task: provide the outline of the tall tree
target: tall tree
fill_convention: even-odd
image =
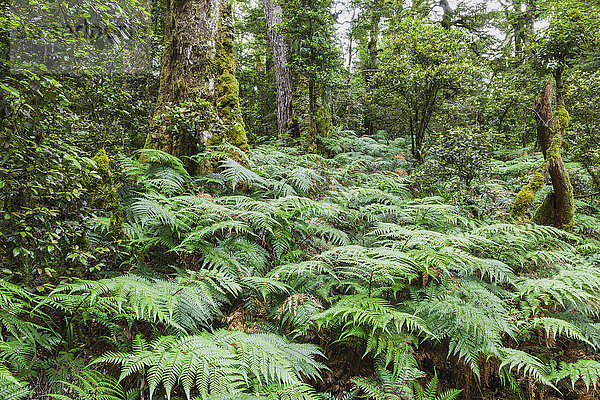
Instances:
[[[535,0],[513,0],[512,4],[513,6],[513,20],[512,24],[513,30],[513,35],[515,54],[519,55],[523,53],[523,45],[530,41],[532,39],[534,27],[536,7]]]
[[[9,0],[0,0],[0,83],[9,75],[10,69],[9,63],[10,53],[10,35],[8,23],[9,4]],[[3,93],[0,90],[0,122],[0,129],[2,128],[3,122],[8,116],[8,102]]]
[[[382,15],[386,10],[383,0],[376,0],[369,2],[363,8],[367,18],[366,49],[361,58],[361,67],[363,78],[367,86],[370,85],[374,75],[377,71],[379,66],[378,62],[380,26]],[[369,101],[365,105],[363,122],[366,135],[374,135],[375,129],[372,107]]]
[[[290,48],[281,31],[281,27],[283,23],[282,9],[277,0],[263,0],[263,8],[268,35],[273,55],[273,66],[277,90],[278,126],[279,136],[282,137],[287,133],[291,133],[293,137],[299,137],[299,127],[295,115],[293,104],[294,95],[290,65]]]
[[[333,43],[334,30],[333,25],[333,18],[330,11],[331,0],[285,0],[280,3],[283,20],[281,27],[285,39],[290,45],[290,66],[292,77],[294,96],[294,110],[298,123],[301,143],[312,149],[316,149],[318,137],[327,136],[331,129],[331,115],[327,102],[327,87],[331,82],[335,68],[341,64],[338,52]]]
[[[600,43],[600,24],[597,17],[600,7],[600,3],[577,0],[562,0],[546,4],[549,24],[536,44],[535,52],[544,70],[552,74],[556,87],[556,109],[553,116],[550,106],[551,82],[549,78],[541,98],[536,103],[536,115],[538,119],[538,141],[544,154],[548,171],[551,177],[553,189],[548,195],[534,217],[534,221],[541,224],[553,225],[569,231],[573,228],[574,209],[573,190],[568,173],[562,160],[561,152],[570,122],[570,116],[565,105],[565,100],[568,96],[568,89],[565,83],[568,70],[594,51]],[[542,121],[546,108],[550,110],[549,119]]]
[[[244,150],[248,148],[247,139],[239,105],[239,87],[235,74],[235,66],[232,3],[226,0],[169,0],[166,12],[164,39],[165,48],[162,58],[160,86],[156,111],[157,122],[154,130],[148,137],[146,147],[159,149],[177,156],[190,156],[196,154],[204,147],[225,141]],[[188,124],[200,112],[209,114],[197,119],[204,124],[181,127],[180,123]],[[196,172],[197,166],[187,165],[191,172]],[[184,117],[178,119],[173,116],[178,113]]]

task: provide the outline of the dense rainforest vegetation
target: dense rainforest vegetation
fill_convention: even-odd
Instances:
[[[600,399],[600,2],[596,0],[261,0],[11,0],[0,0],[0,400],[299,399],[447,400],[456,399]]]

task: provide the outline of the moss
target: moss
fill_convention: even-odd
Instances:
[[[248,142],[244,125],[240,121],[230,126],[230,128],[227,133],[227,141],[231,144],[238,147],[243,151],[247,152],[249,149]]]
[[[119,240],[125,237],[124,223],[124,219],[123,217],[124,213],[122,204],[120,200],[117,192],[115,188],[112,188],[110,199],[111,199],[111,212],[110,225],[113,237],[115,240]]]
[[[540,225],[552,225],[554,221],[554,209],[555,195],[553,191],[550,191],[547,195],[542,204],[538,208],[533,216],[532,221]]]
[[[555,122],[556,120],[555,126],[559,134],[564,134],[570,123],[570,116],[568,112],[565,107],[561,105],[556,111],[555,114]]]
[[[217,108],[219,115],[226,121],[235,117],[239,110],[239,84],[236,78],[230,74],[225,74],[218,77],[216,84]]]
[[[94,160],[97,166],[97,170],[104,183],[108,183],[111,181],[111,177],[109,169],[109,159],[107,153],[103,147],[96,155],[93,160]]]
[[[95,203],[97,207],[102,208],[111,213],[111,226],[113,237],[117,240],[123,238],[125,234],[123,224],[123,208],[116,189],[113,184],[112,174],[110,170],[110,161],[105,149],[101,149],[93,159],[96,164],[96,175],[90,174],[86,181],[90,195],[91,203]]]
[[[230,48],[229,45],[225,44],[228,41],[224,41],[222,44],[218,45],[215,55],[212,62],[212,66],[213,72],[218,73],[229,73],[233,72],[235,65],[235,61],[233,48]]]
[[[511,211],[511,216],[514,218],[522,218],[524,215],[534,202],[536,195],[545,184],[545,178],[542,172],[542,168],[539,168],[535,173],[528,183],[528,184],[523,187],[518,194],[513,204]]]
[[[546,153],[546,159],[550,162],[554,162],[561,158],[561,151],[563,140],[561,135],[557,134],[552,138],[549,148]]]

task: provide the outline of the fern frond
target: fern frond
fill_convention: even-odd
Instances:
[[[594,348],[594,344],[585,337],[578,327],[567,321],[558,318],[540,317],[541,318],[536,318],[531,322],[531,326],[535,328],[540,326],[543,327],[546,333],[547,337],[552,338],[555,336],[564,336],[587,344]]]
[[[600,378],[600,362],[591,360],[579,360],[573,363],[560,362],[558,370],[549,375],[549,379],[555,382],[558,382],[564,379],[569,379],[571,383],[573,390],[575,389],[575,385],[580,379],[585,385],[587,390],[589,390],[591,385],[595,390]]]
[[[124,389],[116,379],[110,376],[91,369],[86,369],[78,372],[74,377],[74,381],[70,382],[61,381],[71,394],[69,395],[51,394],[50,397],[59,400],[127,400],[127,395]]]
[[[28,384],[10,379],[3,379],[0,375],[0,399],[7,400],[19,400],[28,398],[30,394],[30,389]],[[0,369],[0,374],[2,373]]]
[[[319,325],[328,326],[362,326],[374,333],[391,333],[396,334],[405,331],[412,332],[426,336],[434,336],[429,330],[424,322],[420,317],[410,314],[396,311],[392,305],[384,299],[367,297],[363,295],[354,295],[350,296],[345,296],[334,305],[317,316],[316,321]]]
[[[137,341],[142,343],[136,346],[133,354],[108,352],[94,362],[103,362],[121,365],[122,369],[120,380],[133,374],[138,374],[146,370],[151,399],[159,386],[163,387],[169,400],[174,387],[181,384],[189,400],[191,396],[191,391],[194,387],[204,396],[211,392],[234,392],[245,385],[247,378],[244,367],[237,358],[235,353],[214,342],[210,334],[203,334],[194,336],[186,336],[180,339],[172,337],[161,337],[147,345],[144,340],[138,336]]]
[[[79,281],[59,285],[45,300],[45,302],[72,312],[80,312],[79,308],[84,307],[91,311],[97,309],[107,313],[129,313],[139,319],[143,319],[155,322],[161,322],[182,330],[194,329],[197,323],[205,323],[219,313],[218,304],[214,293],[240,290],[229,280],[224,280],[222,286],[219,278],[224,277],[221,273],[203,273],[191,274],[185,284],[174,281],[151,281],[134,275],[124,276],[96,281]]]
[[[549,371],[545,364],[540,359],[525,352],[517,349],[503,348],[501,352],[502,354],[502,362],[499,368],[501,370],[505,369],[509,371],[516,369],[517,373],[522,371],[525,375],[529,375],[538,381],[554,389],[556,389],[552,383],[549,376]]]
[[[251,187],[257,187],[259,188],[264,187],[265,181],[263,178],[254,172],[243,166],[236,161],[230,158],[226,158],[220,162],[221,173],[232,185],[232,189],[235,191],[236,186],[241,183],[245,184]]]

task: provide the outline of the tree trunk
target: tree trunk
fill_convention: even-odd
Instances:
[[[286,134],[291,132],[293,137],[300,137],[298,124],[296,120],[293,105],[293,99],[292,78],[289,66],[290,58],[290,53],[289,46],[280,32],[277,27],[283,22],[281,6],[277,2],[277,0],[263,0],[263,8],[269,40],[273,55],[274,69],[277,92],[278,122],[279,136],[282,137]]]
[[[190,156],[196,154],[208,145],[218,144],[224,141],[239,147],[244,150],[248,149],[247,140],[239,106],[239,85],[234,75],[235,67],[232,7],[222,0],[168,0],[164,37],[165,48],[162,58],[160,85],[156,113],[155,129],[148,137],[146,147],[158,149],[177,156]],[[194,117],[194,112],[200,112],[212,116],[204,126],[195,125],[191,122]],[[187,165],[191,173],[198,172],[195,166]],[[178,112],[176,107],[183,107]],[[174,117],[179,112],[179,118]]]
[[[545,158],[545,164],[552,181],[553,190],[549,192],[544,202],[538,209],[533,219],[536,223],[555,226],[564,230],[571,231],[573,227],[574,211],[574,204],[573,189],[561,155],[562,141],[569,123],[569,115],[564,105],[562,90],[562,76],[557,76],[558,94],[557,92],[558,107],[553,117],[551,100],[552,90],[552,84],[549,78],[540,97],[536,101],[535,107],[536,117],[536,127],[538,140]]]
[[[9,63],[10,55],[10,32],[8,27],[9,21],[9,12],[10,4],[9,0],[0,0],[0,81],[9,75],[10,67]]]
[[[522,34],[523,30],[522,5],[522,0],[513,0],[513,5],[514,19],[512,25],[513,29],[514,41],[515,55],[519,56],[522,52]]]
[[[533,32],[536,15],[535,16],[536,9],[535,0],[513,0],[513,7],[515,15],[513,24],[513,29],[515,49],[515,55],[519,56],[523,55],[523,45],[530,41]],[[525,10],[521,9],[525,3]]]
[[[10,74],[10,65],[9,61],[10,57],[10,33],[8,29],[9,7],[9,0],[0,0],[0,82],[4,81]],[[0,130],[2,130],[9,115],[8,105],[8,101],[4,96],[3,92],[0,92]]]
[[[535,23],[537,7],[536,8],[535,0],[526,0],[525,20],[524,29],[525,29],[523,33],[522,38],[523,43],[527,43],[527,42],[531,41],[534,28],[534,23]]]
[[[378,67],[378,62],[377,58],[378,54],[378,42],[379,36],[381,15],[380,14],[380,10],[372,10],[371,21],[369,31],[369,40],[367,46],[367,63],[363,67],[363,75],[367,86],[371,81],[373,76]],[[366,105],[364,112],[364,117],[363,122],[365,133],[370,136],[375,134],[375,127],[372,115],[372,110],[369,101]],[[375,7],[380,4],[376,2]]]

